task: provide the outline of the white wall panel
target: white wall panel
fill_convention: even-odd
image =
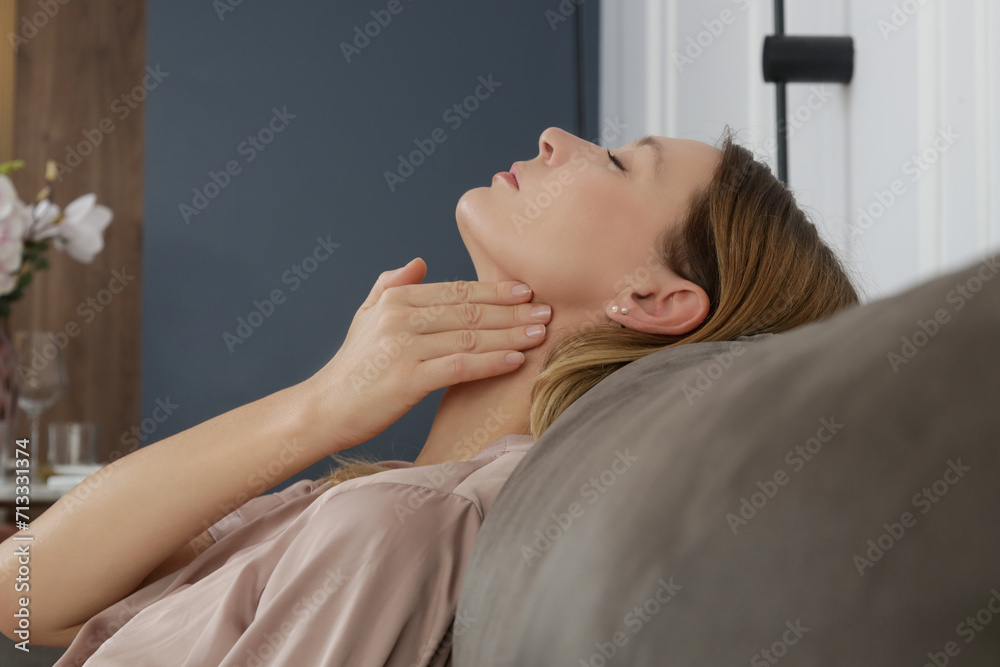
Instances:
[[[887,296],[1000,249],[1000,131],[1000,65],[995,40],[1000,31],[1000,10],[994,0],[951,0],[947,3],[916,0],[785,0],[787,34],[850,34],[855,40],[855,77],[849,87],[832,84],[790,84],[788,88],[790,185],[800,203],[857,277],[866,300]],[[726,123],[740,130],[739,138],[774,168],[774,86],[762,82],[761,55],[763,37],[773,31],[770,0],[624,0],[602,4],[602,117],[621,117],[629,126],[619,145],[647,133],[715,142]]]

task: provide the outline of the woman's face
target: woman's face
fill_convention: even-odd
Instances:
[[[635,330],[673,334],[684,333],[698,325],[708,312],[708,297],[701,288],[657,264],[657,237],[667,228],[679,225],[695,192],[708,184],[722,154],[718,148],[695,140],[653,137],[635,141],[610,153],[622,163],[622,170],[609,158],[607,150],[557,128],[548,128],[540,135],[538,156],[514,163],[517,185],[495,175],[490,186],[471,189],[460,198],[455,212],[459,230],[481,281],[521,280],[534,288],[533,301],[552,305],[553,317],[550,324],[602,320],[605,315]],[[627,316],[610,310],[612,303],[629,308]],[[498,171],[507,171],[508,165],[498,165]]]

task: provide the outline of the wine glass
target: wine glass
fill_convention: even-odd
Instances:
[[[55,342],[56,336],[48,331],[17,331],[14,335],[14,342],[19,354],[18,380],[19,384],[18,405],[27,415],[31,421],[31,437],[29,446],[37,456],[32,469],[32,476],[36,479],[44,480],[49,475],[45,472],[43,459],[45,449],[41,446],[39,424],[42,413],[54,404],[67,389],[68,379],[65,360],[60,348]]]

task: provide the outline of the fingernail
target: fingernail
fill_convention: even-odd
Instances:
[[[524,357],[523,353],[517,352],[510,352],[505,356],[505,360],[507,364],[514,365],[518,364],[523,361]]]
[[[544,319],[548,318],[551,313],[551,307],[548,305],[540,304],[536,304],[531,307],[530,312],[532,317],[538,319]]]
[[[544,325],[531,325],[533,326],[527,327],[525,331],[527,335],[532,337],[541,335],[545,330]]]
[[[527,284],[522,283],[517,285],[513,288],[512,292],[514,296],[522,296],[526,294],[530,293],[531,289]]]

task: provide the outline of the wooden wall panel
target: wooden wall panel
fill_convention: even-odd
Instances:
[[[86,420],[100,423],[102,457],[105,461],[116,450],[127,453],[120,441],[122,435],[140,422],[141,252],[142,248],[144,104],[140,102],[125,118],[115,101],[142,85],[145,72],[145,0],[94,0],[45,3],[59,8],[52,16],[42,13],[37,0],[18,0],[16,78],[13,151],[28,165],[12,177],[23,200],[32,200],[44,181],[45,159],[53,159],[68,167],[54,189],[54,199],[63,206],[78,196],[91,192],[114,212],[114,219],[105,232],[105,248],[90,265],[82,264],[52,247],[48,254],[52,267],[37,274],[24,299],[13,305],[10,329],[43,329],[61,334],[70,382],[69,390],[42,418],[43,442],[49,421]],[[19,413],[16,437],[26,437],[30,428],[23,412]],[[114,273],[123,274],[127,283],[121,290]],[[14,48],[8,35],[4,48]]]

